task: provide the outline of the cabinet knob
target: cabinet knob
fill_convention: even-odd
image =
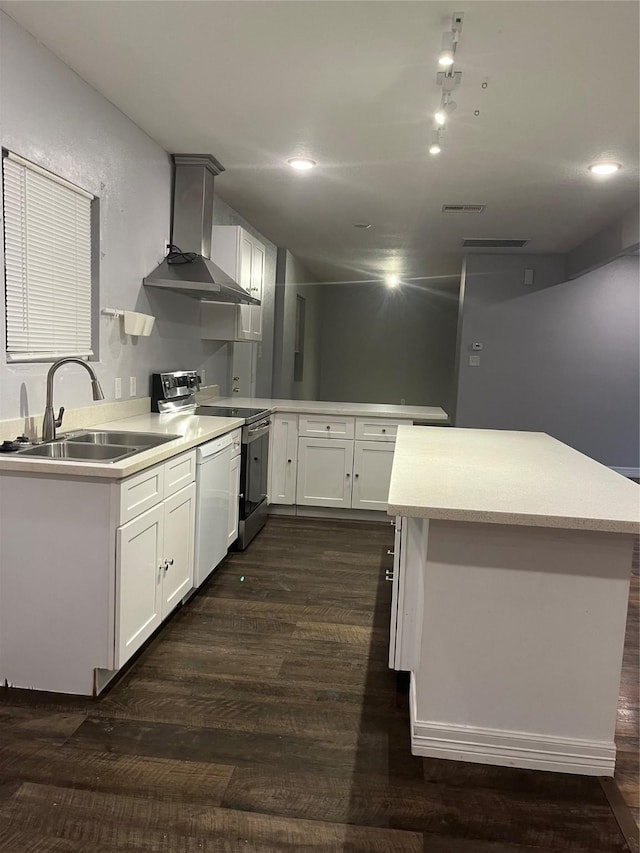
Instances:
[[[326,425],[326,429],[329,430],[330,430],[330,425]]]
[[[350,476],[350,473],[347,473],[346,476],[348,478],[350,478],[351,474]]]
[[[173,565],[174,563],[174,558],[167,560],[167,565]]]
[[[166,565],[165,564],[161,564],[158,568],[159,572],[161,572],[166,569]]]
[[[358,479],[359,475],[357,472],[355,475],[356,479],[357,477]]]
[[[387,555],[390,556],[395,556],[395,552],[393,550],[387,549]]]
[[[292,459],[288,459],[287,462],[289,464],[293,463],[292,462]]]
[[[382,430],[383,435],[384,434],[386,433],[386,429],[384,427]]]

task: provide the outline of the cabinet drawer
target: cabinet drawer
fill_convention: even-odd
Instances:
[[[325,438],[353,439],[354,435],[354,417],[348,417],[326,416],[306,415],[300,415],[299,420],[299,428],[298,433],[300,437],[311,437],[318,438],[321,436]]]
[[[165,472],[165,465],[156,465],[122,481],[120,489],[120,525],[124,524],[152,507],[164,499]]]
[[[165,472],[164,477],[164,496],[165,498],[177,492],[195,480],[196,458],[196,452],[193,450],[187,452],[167,461],[164,465]]]
[[[403,425],[412,425],[412,420],[396,420],[377,418],[357,418],[355,424],[355,438],[361,440],[395,441],[397,433],[398,426]]]

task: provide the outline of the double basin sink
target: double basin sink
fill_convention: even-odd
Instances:
[[[178,434],[161,435],[154,433],[97,430],[92,432],[88,430],[71,434],[59,439],[20,451],[20,456],[26,456],[78,462],[116,462],[133,455],[161,445],[179,438]]]

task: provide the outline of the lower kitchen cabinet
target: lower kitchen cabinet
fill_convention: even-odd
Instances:
[[[117,653],[115,667],[120,668],[190,591],[193,585],[196,486],[191,484],[117,530],[116,585],[116,637]]]
[[[195,453],[192,449],[122,480],[4,473],[0,485],[0,540],[3,546],[0,567],[0,682],[19,688],[85,695],[97,694],[179,603],[187,596],[193,585],[195,522]]]
[[[270,451],[269,500],[271,504],[386,511],[397,429],[400,424],[411,422],[384,418],[364,418],[278,413],[274,419]]]
[[[310,506],[339,507],[347,508],[351,506],[351,480],[353,464],[353,441],[346,439],[328,439],[300,438],[298,444],[298,466],[296,500],[297,505]]]
[[[269,502],[284,505],[292,505],[296,503],[296,488],[298,445],[298,415],[276,414],[272,425],[270,451],[269,456],[270,461],[269,472]]]
[[[356,441],[354,443],[353,484],[351,507],[357,509],[386,510],[387,506],[395,443],[383,441]]]

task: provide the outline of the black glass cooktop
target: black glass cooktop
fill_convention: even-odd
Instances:
[[[252,419],[270,414],[270,410],[266,409],[252,408],[241,408],[228,406],[211,406],[207,405],[196,408],[196,415],[202,415],[224,417],[235,417],[239,418]]]

